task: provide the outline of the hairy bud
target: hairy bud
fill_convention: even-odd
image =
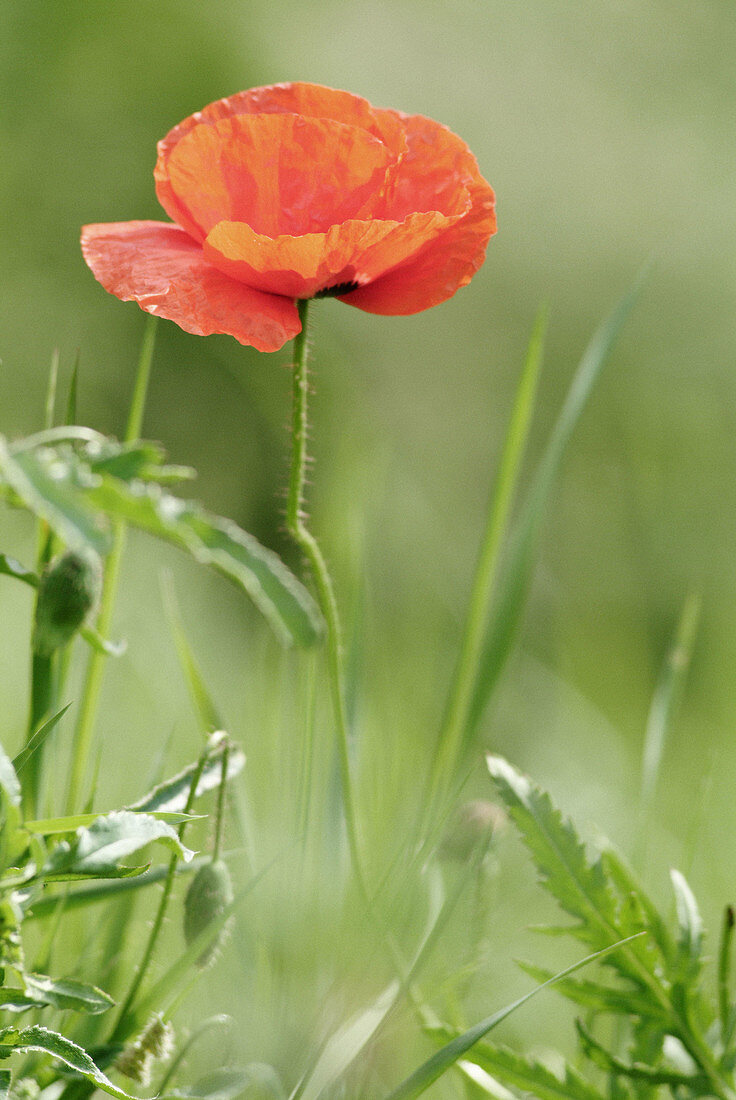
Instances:
[[[98,602],[102,581],[102,571],[100,559],[91,552],[69,550],[56,557],[48,564],[41,577],[38,590],[32,647],[37,655],[48,658],[57,648],[67,643],[82,626]]]
[[[184,902],[184,937],[188,946],[205,929],[223,913],[225,909],[233,900],[233,892],[229,870],[223,860],[216,860],[201,867],[190,884]],[[197,961],[200,967],[206,966],[214,957],[227,936],[227,927],[223,927],[218,933],[211,944],[202,952]]]

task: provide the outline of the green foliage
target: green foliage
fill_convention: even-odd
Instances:
[[[615,1095],[649,1098],[665,1086],[681,1097],[715,1096],[727,1100],[734,1097],[733,1069],[735,1058],[732,1035],[723,1032],[723,1019],[734,1013],[730,998],[726,1012],[704,982],[703,925],[692,890],[679,870],[671,872],[678,929],[673,937],[666,921],[622,859],[608,846],[591,856],[572,823],[556,809],[547,793],[499,756],[489,756],[488,767],[495,786],[531,854],[546,890],[575,922],[563,930],[594,948],[613,938],[636,937],[605,957],[605,964],[615,981],[564,977],[555,981],[559,992],[587,1011],[587,1023],[577,1022],[581,1050],[593,1067],[615,1080],[627,1083],[625,1090]],[[602,1094],[568,1065],[559,1079],[544,1066],[500,1048],[481,1044],[471,1054],[475,1063],[503,1083],[531,1091],[542,1100],[560,1096],[590,1100]],[[606,1016],[618,1020],[618,1049],[611,1050],[592,1030]],[[547,969],[524,964],[524,969],[540,982],[554,980]],[[728,984],[727,962],[721,966],[719,996],[723,996]]]
[[[161,486],[188,474],[190,470],[163,465],[161,448],[149,443],[121,444],[88,429],[70,427],[47,430],[11,446],[0,436],[0,484],[11,502],[22,504],[44,520],[60,540],[72,551],[104,555],[112,549],[112,521],[124,521],[184,550],[199,563],[210,566],[238,585],[255,603],[282,641],[307,646],[316,642],[322,634],[321,618],[311,597],[277,556],[232,522],[210,514],[198,504],[175,497]],[[2,571],[33,584],[32,575],[7,555],[2,561]]]

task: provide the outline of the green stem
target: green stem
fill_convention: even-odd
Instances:
[[[42,656],[34,652],[32,659],[30,709],[26,744],[29,742],[44,720],[51,713],[54,699],[54,676],[52,656]],[[29,759],[26,766],[27,769],[22,788],[24,818],[29,819],[37,817],[42,769],[42,746],[39,746]]]
[[[217,801],[215,838],[213,852],[213,862],[220,858],[224,828],[227,780],[230,749],[230,745],[226,743],[223,752],[221,766],[221,775]]]
[[[90,650],[81,701],[74,735],[72,760],[65,813],[72,814],[77,807],[88,762],[94,725],[104,670],[105,655],[97,650]],[[132,442],[140,437],[151,368],[157,319],[151,314],[147,320],[138,364],[125,438],[125,442]],[[113,547],[107,560],[99,614],[96,629],[104,638],[110,635],[124,542],[124,523],[117,521],[113,529]]]
[[[111,1036],[110,1042],[124,1041],[127,1037],[126,1031],[132,1007],[153,955],[164,921],[174,883],[177,876],[178,855],[174,854],[170,859],[161,897],[145,950],[136,970],[133,980],[119,1011],[115,1027]],[[193,806],[200,779],[209,755],[209,747],[199,757],[197,768],[192,777],[184,813],[189,814]],[[179,825],[179,839],[183,838],[186,822]],[[226,767],[227,749],[224,754]]]
[[[532,417],[541,361],[547,311],[542,309],[536,320],[518,390],[494,488],[490,498],[486,524],[472,588],[459,657],[433,762],[430,783],[432,801],[436,801],[452,781],[460,755],[482,651],[489,611],[496,589],[504,539]]]
[[[326,647],[328,668],[337,740],[344,814],[351,860],[362,895],[368,896],[363,872],[358,838],[353,788],[350,765],[348,724],[344,687],[344,678],[340,621],[331,578],[319,545],[307,527],[303,510],[307,457],[308,411],[307,327],[308,301],[302,299],[297,305],[302,327],[294,342],[292,429],[292,454],[286,516],[288,530],[308,561],[315,584],[318,603],[327,627]]]

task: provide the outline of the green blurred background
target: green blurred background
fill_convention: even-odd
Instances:
[[[450,302],[414,318],[379,318],[328,300],[315,307],[312,517],[334,571],[353,646],[358,737],[370,742],[363,807],[379,821],[430,754],[456,649],[488,493],[531,324],[541,301],[550,305],[549,341],[526,483],[589,335],[650,259],[655,261],[643,294],[570,447],[551,505],[524,630],[483,729],[483,741],[544,781],[585,829],[592,822],[626,849],[632,846],[642,741],[651,696],[686,595],[700,592],[704,609],[687,693],[667,747],[650,846],[649,881],[660,891],[672,862],[688,870],[712,928],[723,903],[734,898],[736,812],[733,735],[736,718],[736,443],[736,186],[734,178],[736,11],[730,0],[623,0],[582,5],[552,0],[395,0],[370,3],[195,0],[4,0],[0,6],[0,82],[2,290],[0,320],[2,431],[13,438],[40,426],[50,355],[58,347],[63,379],[80,352],[80,417],[102,430],[121,434],[145,316],[104,293],[81,261],[78,229],[86,222],[162,217],[151,181],[156,142],[177,121],[216,98],[258,84],[298,78],[349,89],[380,105],[431,115],[464,137],[498,195],[499,230],[480,274]],[[178,765],[197,751],[197,730],[161,610],[159,566],[173,566],[184,618],[213,693],[251,758],[254,814],[275,814],[280,765],[293,750],[289,657],[281,659],[257,617],[236,593],[141,539],[130,539],[117,625],[131,647],[106,680],[100,804],[131,797],[164,739],[173,734],[169,760]],[[212,510],[231,516],[298,566],[282,532],[282,509],[288,457],[289,349],[264,357],[226,337],[194,338],[161,322],[144,433],[200,472],[195,492]],[[0,737],[14,749],[24,727],[29,596],[8,580],[2,587]],[[478,1009],[490,1012],[514,983],[508,928],[516,928],[525,955],[536,949],[521,930],[539,900],[526,862],[499,893],[498,928]],[[5,512],[1,549],[26,559],[33,554],[33,524]],[[247,983],[260,949],[235,944],[238,983]],[[248,1057],[269,1044],[250,1004]],[[304,984],[317,1004],[322,989],[304,960]],[[541,1041],[556,1026],[540,1009]],[[281,670],[282,694],[273,693],[273,669]],[[263,744],[268,721],[281,740]],[[510,841],[504,859],[521,862]]]

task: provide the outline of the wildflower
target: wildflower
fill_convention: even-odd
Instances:
[[[468,283],[483,261],[488,240],[495,231],[494,195],[467,146],[451,130],[428,118],[374,107],[358,96],[313,84],[290,83],[252,89],[216,102],[184,120],[159,143],[155,176],[157,196],[174,223],[139,221],[85,226],[81,234],[84,258],[103,287],[123,300],[136,300],[143,309],[174,321],[194,334],[226,333],[263,351],[275,351],[301,330],[295,300],[331,295],[368,312],[394,315],[415,313],[442,302]]]

